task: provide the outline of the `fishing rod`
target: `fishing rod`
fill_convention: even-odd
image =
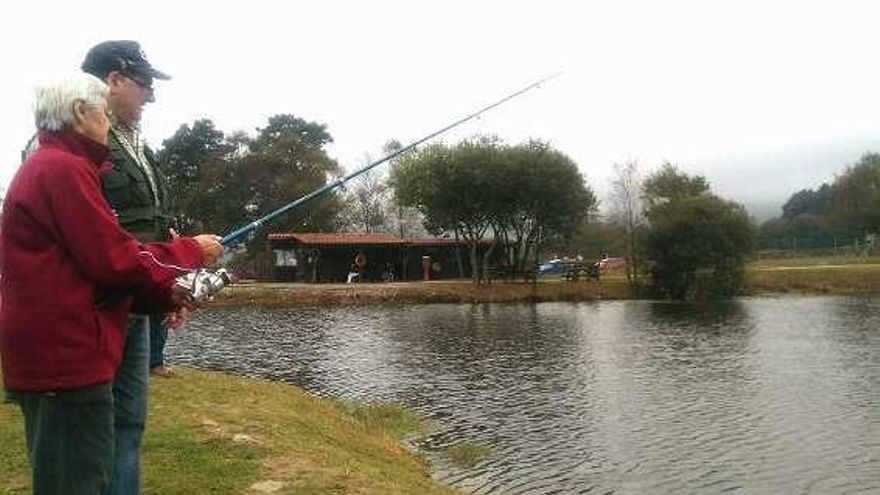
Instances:
[[[222,238],[220,242],[226,247],[231,247],[259,228],[264,224],[344,184],[354,178],[408,151],[429,140],[487,112],[520,95],[538,87],[545,82],[558,76],[562,72],[558,72],[539,80],[485,107],[399,149],[383,157],[333,181],[301,197],[244,226],[234,230]]]
[[[248,224],[234,230],[222,238],[220,242],[225,247],[232,247],[268,222],[344,184],[354,178],[412,149],[425,142],[489,111],[525,93],[558,76],[561,71],[541,79],[478,110],[385,156],[331,182],[291,202]],[[233,282],[233,277],[227,270],[222,268],[215,271],[201,269],[187,273],[177,279],[177,285],[187,290],[192,300],[197,301],[208,299]]]

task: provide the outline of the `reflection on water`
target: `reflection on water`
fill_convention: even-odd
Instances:
[[[434,420],[431,433],[415,442],[431,452],[464,440],[489,443],[494,449],[491,456],[470,469],[457,469],[436,458],[439,479],[477,494],[632,493],[880,493],[880,300],[824,297],[751,299],[707,305],[639,301],[521,305],[439,305],[298,310],[211,310],[196,316],[185,331],[171,338],[168,349],[171,361],[290,381],[322,395],[369,401],[403,401]]]

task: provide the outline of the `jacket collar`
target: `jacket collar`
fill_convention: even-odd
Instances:
[[[39,132],[39,141],[41,146],[51,146],[60,147],[85,158],[95,165],[101,168],[107,163],[110,157],[110,149],[108,146],[95,141],[77,132],[67,129],[54,131],[43,130]]]

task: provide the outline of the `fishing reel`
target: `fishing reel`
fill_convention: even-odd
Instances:
[[[222,268],[215,271],[211,271],[204,269],[198,269],[181,276],[176,279],[176,285],[188,291],[192,301],[197,302],[202,302],[208,300],[216,294],[220,292],[224,287],[233,283],[233,275],[227,270]]]

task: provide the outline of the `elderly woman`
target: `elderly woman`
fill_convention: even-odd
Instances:
[[[2,217],[0,243],[3,276],[0,280],[0,350],[4,385],[11,400],[18,403],[23,411],[28,454],[32,469],[34,494],[101,494],[107,482],[114,449],[111,383],[122,352],[125,317],[133,303],[171,311],[183,299],[174,296],[173,282],[181,267],[192,268],[213,263],[223,250],[216,236],[179,237],[167,243],[141,244],[120,227],[102,192],[98,174],[108,159],[107,85],[92,75],[82,74],[36,91],[35,119],[39,134],[39,147],[18,171],[7,192]]]

